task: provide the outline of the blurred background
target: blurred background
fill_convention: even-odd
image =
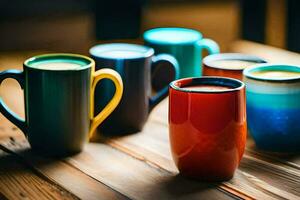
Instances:
[[[117,41],[123,41],[141,43],[142,32],[153,27],[174,26],[192,28],[201,31],[205,37],[212,38],[220,44],[222,51],[227,51],[232,41],[240,39],[253,41],[298,52],[300,52],[300,1],[294,0],[25,0],[0,0],[0,51],[39,50],[44,50],[64,52],[86,53],[91,45],[98,43]]]

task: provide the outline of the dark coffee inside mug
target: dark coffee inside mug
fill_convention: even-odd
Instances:
[[[218,80],[214,77],[204,77],[201,79],[190,79],[182,80],[181,82],[177,82],[173,85],[179,87],[176,89],[181,90],[187,92],[224,92],[233,91],[238,88],[242,86],[242,84],[233,79],[228,78],[224,78],[218,77]]]

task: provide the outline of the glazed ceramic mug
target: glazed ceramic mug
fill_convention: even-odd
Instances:
[[[207,181],[221,181],[230,179],[233,175],[241,160],[245,147],[247,131],[246,122],[245,88],[244,83],[236,79],[220,77],[203,77],[199,78],[188,78],[174,81],[170,84],[169,95],[169,127],[170,141],[173,158],[181,174],[194,178]]]
[[[256,64],[266,63],[267,62],[263,59],[256,56],[238,53],[220,53],[222,54],[217,54],[206,56],[203,60],[203,75],[206,76],[218,76],[234,78],[241,80],[243,79],[243,70],[247,67],[252,66]]]
[[[247,68],[244,71],[244,79],[247,89],[247,108],[248,126],[250,133],[253,137],[258,148],[268,151],[279,152],[300,152],[300,125],[299,121],[300,115],[300,67],[286,64],[262,64]]]
[[[177,79],[179,74],[178,65],[176,59],[170,55],[162,54],[154,56],[154,49],[140,45],[121,43],[116,43],[112,44],[107,44],[97,45],[91,48],[90,51],[91,56],[96,62],[97,69],[101,69],[103,67],[107,67],[115,70],[120,73],[124,84],[124,93],[121,101],[115,110],[99,127],[100,132],[106,135],[119,135],[133,133],[142,130],[150,112],[156,105],[168,95],[168,83],[152,97],[152,86],[151,77],[156,70],[157,69],[169,66],[174,70],[172,80]],[[95,111],[97,112],[102,109],[105,104],[111,97],[114,92],[114,86],[109,82],[111,81],[105,81],[96,88],[95,101]]]
[[[198,77],[202,75],[202,50],[206,49],[210,55],[211,54],[219,53],[219,47],[216,42],[210,39],[203,38],[201,33],[197,31],[192,29],[180,28],[157,28],[146,31],[143,36],[145,45],[154,48],[156,54],[165,53],[172,55],[176,58],[179,64],[180,70],[180,78],[191,77]],[[160,79],[159,77],[156,78]]]
[[[96,128],[114,109],[118,104],[121,98],[123,89],[122,80],[118,73],[110,69],[104,69],[95,71],[95,64],[92,59],[84,56],[73,54],[46,54],[33,57],[25,61],[23,65],[23,71],[15,70],[9,70],[0,72],[0,83],[7,78],[12,78],[18,81],[18,82],[24,90],[25,108],[25,119],[21,118],[11,111],[0,97],[0,111],[5,117],[22,130],[28,139],[32,149],[37,152],[53,156],[63,156],[81,151],[88,138]],[[113,97],[104,109],[94,117],[94,90],[97,83],[103,79],[110,79],[116,87],[116,91]]]

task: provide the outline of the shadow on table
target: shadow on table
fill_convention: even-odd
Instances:
[[[1,190],[0,193],[0,199],[3,200],[7,200],[9,199],[5,197],[4,194],[1,193]]]
[[[168,191],[176,196],[180,197],[181,195],[185,196],[189,194],[192,194],[197,193],[201,191],[203,192],[207,190],[212,190],[217,188],[217,184],[213,183],[205,183],[198,180],[195,180],[184,177],[182,175],[178,174],[178,175],[172,177],[167,181],[163,183],[162,182],[162,186],[166,188]]]
[[[21,167],[25,169],[25,168],[34,172],[37,174],[41,174],[36,170],[36,167],[40,168],[43,167],[51,167],[52,164],[54,164],[60,160],[58,158],[54,158],[46,157],[37,154],[30,149],[30,147],[13,151],[10,149],[1,145],[0,146],[0,170],[2,171],[8,169],[6,170],[11,170],[11,172],[18,171]],[[6,152],[1,154],[2,150],[4,152]],[[2,167],[6,167],[5,169]]]
[[[170,176],[166,176],[155,181],[153,181],[153,187],[152,185],[148,188],[134,188],[137,190],[143,191],[145,199],[151,199],[152,196],[155,197],[174,199],[178,199],[182,198],[187,199],[225,199],[227,193],[225,191],[221,191],[221,189],[217,187],[217,184],[213,183],[206,183],[199,181],[186,178],[180,175],[176,175],[170,174]]]
[[[21,169],[24,168],[24,164],[19,161],[19,160],[15,155],[3,153],[0,149],[0,171],[3,172],[8,173],[13,172],[17,172]],[[23,164],[23,168],[22,166]]]
[[[248,134],[245,155],[248,155],[252,157],[259,158],[265,160],[274,164],[278,164],[283,163],[287,164],[287,162],[294,163],[298,165],[300,165],[300,152],[288,153],[283,153],[269,152],[258,149],[255,143],[253,138],[252,138],[251,134]]]
[[[251,155],[252,157],[256,157],[260,158],[265,159],[275,164],[282,163],[283,161],[286,165],[287,163],[285,162],[293,162],[299,165],[300,165],[300,152],[282,153],[276,152],[272,152],[264,151],[260,149],[257,148],[253,140],[253,139],[249,138],[247,142],[246,152],[244,152],[248,155]]]
[[[138,134],[141,132],[136,132],[130,133],[119,135],[115,135],[103,134],[97,131],[98,132],[95,132],[93,136],[90,140],[90,142],[97,143],[107,143],[107,141],[116,139],[132,135]]]

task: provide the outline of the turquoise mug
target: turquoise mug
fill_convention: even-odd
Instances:
[[[219,47],[217,43],[211,39],[203,38],[200,32],[192,29],[182,28],[157,28],[146,31],[143,36],[145,45],[154,48],[155,54],[166,53],[174,56],[177,60],[179,64],[180,70],[180,74],[179,78],[194,77],[198,77],[202,75],[202,50],[205,49],[207,50],[209,54],[215,54],[220,52]]]
[[[300,152],[300,125],[299,121],[300,117],[300,66],[296,66],[283,64],[259,64],[246,68],[243,73],[246,86],[247,104],[247,114],[248,128],[250,133],[253,137],[258,148],[263,150],[282,153],[283,152]]]

